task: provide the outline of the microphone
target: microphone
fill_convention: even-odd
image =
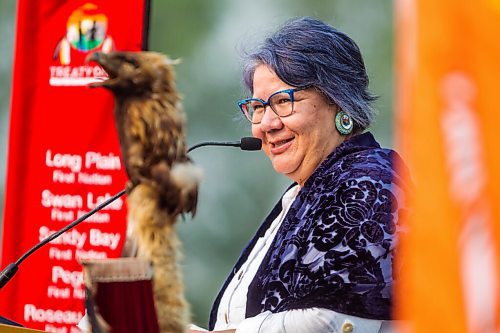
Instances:
[[[238,147],[242,150],[247,151],[255,151],[260,150],[262,146],[262,142],[260,139],[252,137],[243,137],[240,141],[222,142],[213,142],[211,141],[199,143],[188,149],[188,153],[193,150],[203,146],[227,146]]]
[[[110,204],[126,193],[125,189],[98,205],[92,210],[83,215],[79,218],[53,234],[44,239],[21,256],[15,263],[11,263],[4,268],[0,274],[0,289],[2,289],[13,277],[16,274],[21,263],[33,253],[46,244],[60,236],[62,234],[79,224],[94,214]],[[241,150],[250,151],[260,150],[262,143],[260,139],[249,137],[243,137],[240,141],[224,142],[202,142],[188,149],[188,153],[193,150],[203,146],[227,146],[240,147]]]

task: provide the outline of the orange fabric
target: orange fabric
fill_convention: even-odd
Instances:
[[[467,0],[397,0],[396,5],[396,131],[398,149],[408,164],[415,187],[409,197],[414,212],[407,218],[409,233],[402,241],[398,259],[404,266],[401,285],[397,288],[396,303],[396,316],[410,319],[415,332],[491,332],[498,327],[498,258],[500,239],[500,207],[497,202],[500,197],[500,149],[499,145],[500,123],[499,92],[500,74],[500,0],[471,1]]]

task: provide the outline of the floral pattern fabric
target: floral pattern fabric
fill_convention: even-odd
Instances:
[[[248,318],[265,311],[277,312],[314,307],[320,307],[347,314],[372,319],[391,319],[392,291],[398,270],[394,263],[394,258],[398,235],[403,230],[398,221],[406,209],[403,194],[404,182],[394,168],[402,164],[395,151],[381,148],[370,133],[364,133],[345,141],[322,163],[304,185],[287,214],[249,289],[246,313]],[[257,234],[257,239],[276,212],[276,206]],[[245,260],[245,256],[251,249],[254,239],[243,253],[234,270]]]

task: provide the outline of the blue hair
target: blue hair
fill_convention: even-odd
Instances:
[[[312,86],[324,95],[329,103],[338,105],[341,109],[352,117],[355,131],[359,132],[369,127],[374,117],[374,110],[371,104],[378,98],[368,90],[369,80],[360,50],[354,41],[345,34],[319,20],[307,16],[289,21],[274,34],[266,39],[262,45],[248,55],[243,70],[243,81],[253,95],[253,78],[256,67],[263,65],[269,66],[283,82],[296,87]]]

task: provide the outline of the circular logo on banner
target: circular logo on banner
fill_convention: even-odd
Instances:
[[[107,16],[100,12],[97,6],[91,3],[87,3],[72,12],[68,19],[66,37],[71,46],[81,51],[88,52],[98,48],[105,42],[108,23],[108,19]]]
[[[114,50],[114,43],[112,38],[107,34],[109,21],[107,15],[96,5],[92,3],[86,3],[71,12],[66,23],[66,31],[63,38],[59,41],[54,51],[53,60],[59,62],[49,67],[50,77],[49,84],[52,86],[84,86],[90,83],[102,80],[107,75],[103,69],[97,65],[89,65],[85,63],[85,59],[88,54],[95,51],[99,51],[104,53],[108,53]]]

